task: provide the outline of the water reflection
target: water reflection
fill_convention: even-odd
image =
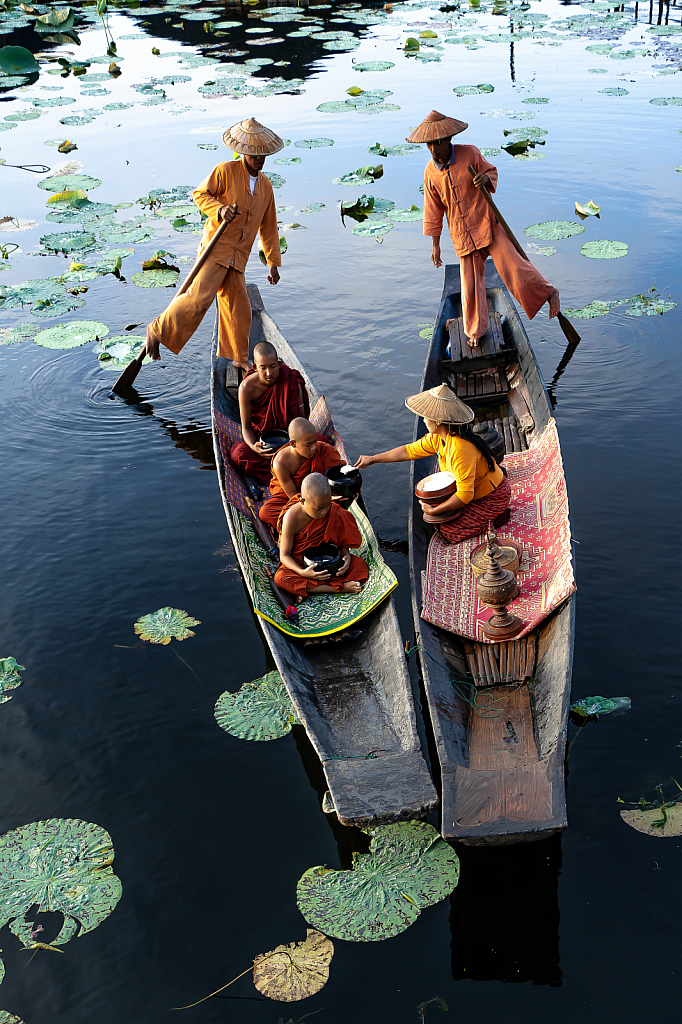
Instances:
[[[144,399],[136,389],[131,387],[124,396],[120,396],[120,400],[134,411],[136,416],[151,417],[157,421],[163,428],[163,433],[173,441],[175,447],[184,450],[193,458],[201,462],[201,469],[216,469],[213,447],[213,440],[212,431],[203,423],[190,418],[185,425],[180,426],[173,420],[168,420],[155,413],[152,404]]]
[[[540,842],[493,848],[478,848],[456,844],[461,868],[459,884],[451,896],[452,974],[454,980],[521,982],[531,981],[536,985],[561,986],[563,976],[560,968],[559,933],[558,879],[561,868],[561,835]]]

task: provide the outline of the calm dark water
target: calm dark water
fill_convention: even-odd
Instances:
[[[47,817],[76,817],[102,825],[113,837],[124,897],[106,922],[56,955],[42,951],[31,962],[8,931],[1,938],[7,974],[0,990],[0,1006],[32,1024],[64,1024],[300,1020],[387,1024],[418,1021],[418,1004],[439,997],[425,1009],[426,1021],[509,1022],[666,1022],[678,1019],[679,841],[642,836],[620,821],[618,799],[653,798],[659,782],[671,798],[679,775],[679,346],[680,306],[663,316],[631,317],[620,311],[576,324],[584,339],[554,390],[576,542],[577,624],[573,694],[632,697],[632,711],[587,725],[571,752],[568,779],[569,827],[559,841],[498,851],[463,849],[460,886],[398,938],[368,945],[337,942],[329,983],[317,996],[291,1007],[261,999],[248,978],[192,1010],[168,1013],[167,1008],[194,1002],[246,969],[255,955],[306,935],[295,901],[296,880],[312,864],[344,865],[363,837],[340,828],[334,834],[320,810],[320,771],[302,732],[269,744],[240,742],[220,731],[213,718],[214,700],[270,667],[239,578],[234,565],[209,450],[209,318],[182,354],[141,373],[138,401],[116,399],[90,347],[54,353],[27,342],[0,348],[3,585],[0,591],[3,650],[25,665],[24,684],[1,710],[2,832]],[[369,144],[397,144],[433,105],[471,121],[468,140],[491,147],[520,122],[479,116],[492,108],[539,111],[534,123],[548,129],[546,159],[528,164],[501,154],[499,203],[516,231],[539,220],[572,219],[574,200],[602,205],[602,219],[537,261],[571,307],[657,288],[680,298],[680,108],[648,104],[650,98],[680,94],[679,76],[658,76],[655,55],[616,62],[584,49],[598,38],[516,41],[512,82],[507,44],[444,45],[440,63],[408,63],[395,48],[405,33],[392,21],[373,29],[352,28],[363,40],[359,50],[335,54],[304,38],[249,51],[295,62],[279,72],[308,78],[302,95],[204,101],[195,88],[216,73],[202,66],[172,96],[193,109],[174,116],[162,106],[107,113],[86,127],[63,128],[60,106],[0,137],[6,162],[57,162],[45,138],[75,137],[84,172],[104,180],[93,200],[130,203],[154,187],[196,183],[222,154],[196,150],[197,141],[220,142],[220,127],[253,113],[287,138],[329,137],[335,147],[283,151],[303,158],[301,165],[274,167],[287,180],[276,196],[308,230],[290,231],[281,284],[272,290],[257,259],[246,273],[327,399],[351,455],[381,450],[412,436],[404,396],[418,389],[427,343],[417,332],[436,312],[443,276],[431,267],[419,224],[399,225],[378,244],[341,228],[335,204],[364,192],[417,205],[424,155],[385,158],[383,180],[353,190],[331,185],[332,178],[372,161]],[[2,168],[2,212],[39,221],[35,231],[8,236],[22,245],[3,284],[58,273],[63,259],[36,256],[40,235],[67,227],[44,222],[46,196],[27,173]],[[62,319],[102,319],[114,334],[157,313],[170,294],[106,278],[93,282],[84,308]],[[377,532],[386,541],[406,540],[406,467],[379,467],[365,475],[365,493]],[[82,106],[128,99],[128,84],[159,74],[148,49],[174,50],[180,33],[153,16],[153,39],[118,43],[125,73],[106,98],[83,99]],[[194,640],[167,648],[142,644],[132,631],[136,618],[166,604],[201,618]],[[373,116],[317,113],[314,107],[355,85],[392,90],[400,109]],[[540,316],[527,328],[546,380],[552,379],[565,347],[559,330]],[[197,239],[163,230],[128,259],[127,278],[156,247],[190,256]],[[406,559],[386,552],[401,583],[395,597],[405,639],[413,635]],[[598,237],[627,242],[625,259],[595,262],[579,255],[580,243]],[[380,74],[353,73],[351,60],[394,59],[396,68]],[[101,31],[82,32],[78,57],[104,53]],[[459,82],[495,84],[494,96],[452,96]],[[554,20],[588,8],[534,3]],[[135,30],[132,17],[111,16],[114,37]],[[40,81],[77,96],[77,84],[42,75]],[[22,312],[2,314],[2,326],[37,320]],[[629,97],[608,97],[597,90],[625,82]],[[419,7],[413,21],[455,17]],[[649,38],[644,26],[631,28],[624,44]],[[327,209],[308,217],[296,211],[319,200]],[[531,94],[552,99],[547,106],[520,105]],[[184,37],[200,41],[199,23],[193,22]],[[24,28],[7,42],[36,39]]]

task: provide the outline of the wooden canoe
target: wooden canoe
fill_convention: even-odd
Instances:
[[[564,761],[574,635],[574,599],[572,595],[523,640],[493,645],[467,641],[422,619],[422,572],[426,567],[429,532],[414,494],[414,485],[432,470],[428,459],[412,463],[409,527],[413,613],[422,673],[441,770],[442,836],[478,846],[540,839],[566,828]],[[511,297],[489,260],[485,269],[489,310],[499,313],[499,320],[491,316],[492,331],[481,342],[480,354],[472,357],[467,345],[463,350],[456,326],[449,332],[445,321],[462,317],[459,266],[446,266],[444,290],[425,367],[422,390],[445,382],[458,389],[461,399],[474,407],[477,421],[498,422],[504,434],[507,452],[527,448],[525,429],[532,425],[527,437],[531,445],[550,423],[552,414],[548,395],[533,353]],[[462,696],[468,687],[453,690],[450,679],[470,681],[469,694],[484,693],[500,699],[504,714],[493,720],[478,715]],[[518,365],[515,379],[524,400],[510,402],[507,376]],[[492,645],[497,651],[494,665],[483,656]],[[480,371],[493,365],[499,370],[497,381],[494,373],[480,377]],[[426,431],[421,418],[415,426],[415,439]],[[449,339],[452,346],[450,359],[446,350]]]
[[[422,816],[437,804],[437,795],[422,753],[416,723],[411,684],[393,598],[389,595],[354,626],[352,639],[306,646],[260,614],[257,620],[298,715],[323,766],[333,805],[341,823],[361,826]],[[237,375],[231,361],[216,356],[217,332],[213,344],[211,383],[214,448],[221,494],[229,530],[249,598],[256,611],[257,597],[245,554],[244,531],[253,531],[229,500],[225,481],[234,470],[224,462],[216,419],[225,416],[238,424]],[[272,342],[283,361],[303,374],[312,409],[320,398],[295,353],[264,309],[257,286],[249,285],[248,290],[252,308],[251,348],[261,340]]]

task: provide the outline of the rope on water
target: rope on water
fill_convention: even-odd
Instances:
[[[449,683],[455,694],[472,708],[473,712],[483,719],[495,719],[502,716],[505,707],[495,709],[493,705],[505,700],[518,691],[524,682],[521,682],[512,690],[500,697],[495,698],[488,694],[479,694],[473,683],[468,680],[457,679],[450,676],[448,667],[436,659],[423,645],[416,643],[412,645],[406,640],[405,651],[408,661],[415,652],[419,650],[426,654],[432,661],[448,673]],[[462,687],[468,687],[469,693],[473,687],[474,693],[473,701]],[[485,703],[479,702],[479,696],[487,698]]]

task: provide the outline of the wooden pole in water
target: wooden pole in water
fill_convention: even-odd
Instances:
[[[496,216],[500,224],[517,251],[527,262],[531,262],[523,249],[514,235],[511,229],[497,207],[489,192],[485,186],[481,186],[480,190],[489,206]],[[563,313],[559,312],[557,316],[560,327],[568,340],[576,344],[581,340],[579,335],[571,323]],[[468,169],[473,179],[476,176],[476,172],[472,166],[468,164]]]

